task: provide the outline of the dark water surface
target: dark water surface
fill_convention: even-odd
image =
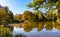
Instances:
[[[23,23],[19,26],[18,27],[16,26],[14,27],[13,32],[14,35],[19,34],[23,34],[27,36],[28,37],[58,37],[60,34],[60,24],[56,22],[25,22]]]

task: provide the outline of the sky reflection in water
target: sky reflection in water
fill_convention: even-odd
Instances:
[[[42,30],[38,31],[38,28],[40,28],[41,29],[41,26],[38,27],[35,26],[36,23],[34,23],[34,25],[32,24],[33,26],[35,26],[34,28],[31,28],[31,30],[29,30],[30,29],[30,25],[29,24],[31,24],[31,23],[24,23],[24,24],[22,24],[22,27],[20,28],[20,27],[17,28],[17,27],[14,27],[13,33],[15,36],[16,34],[23,34],[29,37],[58,37],[60,35],[60,30],[59,29],[60,26],[57,27],[57,26],[54,26],[55,24],[52,24],[53,25],[53,27],[51,28],[51,26],[48,27],[48,30],[47,30],[47,24],[45,24],[46,26],[45,28],[43,27]],[[44,24],[44,23],[41,24],[41,23],[37,25],[41,25]],[[27,24],[28,24],[28,26],[29,28],[26,28],[27,27]],[[23,29],[26,28],[26,31]],[[50,24],[48,24],[49,25],[53,22],[51,22]],[[26,32],[26,31],[28,31]],[[24,26],[23,25],[24,25]],[[44,25],[43,25],[44,26]],[[50,29],[51,28],[51,29]],[[50,30],[49,29],[50,29]]]

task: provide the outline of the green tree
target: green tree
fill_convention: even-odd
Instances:
[[[45,0],[32,0],[32,2],[26,5],[30,8],[33,8],[33,10],[40,10],[38,9],[42,6],[43,2],[47,1]]]
[[[59,3],[60,5],[60,0],[48,0],[49,3],[56,6],[56,7],[58,11],[58,16],[60,19],[60,7]]]
[[[58,11],[58,18],[60,18],[60,7],[59,3],[60,5],[60,0],[32,0],[32,2],[30,4],[29,2],[27,6],[30,8],[33,8],[33,10],[38,11],[40,11],[40,8],[45,8],[47,12],[48,11],[51,10],[55,5],[56,7],[56,8]],[[53,13],[53,12],[52,11],[52,13]],[[54,16],[55,18],[55,15]],[[52,17],[52,19],[53,19],[53,18]]]
[[[33,13],[36,15],[38,16],[36,18],[39,20],[43,20],[43,15],[41,11],[37,11]]]
[[[0,22],[9,22],[12,18],[13,20],[13,14],[6,5],[5,7],[0,8]]]

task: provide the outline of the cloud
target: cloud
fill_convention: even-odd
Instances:
[[[7,1],[9,0],[0,0],[0,4],[3,6],[9,5],[7,3]]]

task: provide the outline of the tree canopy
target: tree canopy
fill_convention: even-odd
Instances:
[[[37,9],[42,7],[43,6],[45,5],[43,4],[48,5],[46,4],[51,4],[51,6],[55,5],[57,6],[59,3],[59,0],[32,0],[32,2],[27,4],[28,7],[33,8],[37,10]],[[56,5],[56,4],[57,4],[57,5]]]
[[[13,14],[6,5],[5,7],[0,8],[0,22],[7,22],[13,19]]]

